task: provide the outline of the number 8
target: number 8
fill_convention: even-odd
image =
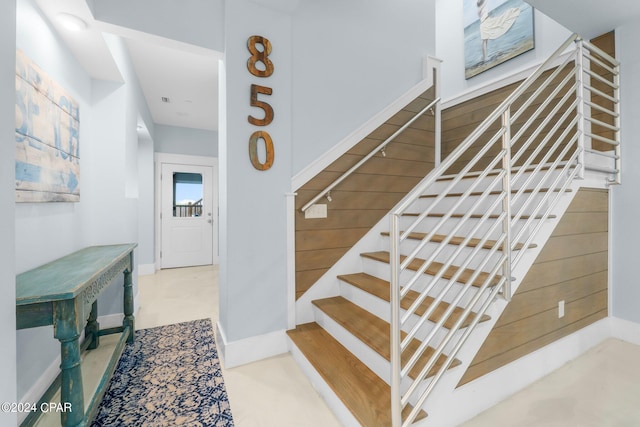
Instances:
[[[272,75],[274,71],[274,65],[268,57],[272,50],[271,42],[265,37],[253,35],[249,38],[247,44],[248,49],[251,55],[247,62],[247,67],[250,73],[258,77],[268,77]],[[259,61],[263,66],[264,70],[260,70],[255,66]],[[259,43],[262,47],[262,51],[258,50],[256,46]]]

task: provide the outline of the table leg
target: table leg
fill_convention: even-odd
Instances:
[[[132,279],[132,275],[131,271],[127,269],[124,273],[124,314],[123,327],[130,327],[130,334],[127,340],[128,344],[134,342],[135,319],[133,313],[134,309],[133,292]]]
[[[97,322],[98,310],[98,305],[97,300],[93,302],[91,310],[85,330],[85,339],[90,339],[92,340],[87,349],[96,349],[99,345],[99,322]]]
[[[65,300],[57,303],[55,309],[55,319],[54,334],[61,344],[61,404],[70,404],[70,411],[61,411],[61,422],[64,427],[73,427],[81,425],[84,415],[84,402],[79,339],[81,328],[77,319],[82,317],[82,309],[78,309],[77,300]]]

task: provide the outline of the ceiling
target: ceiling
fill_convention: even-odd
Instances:
[[[218,63],[223,54],[219,52],[174,41],[95,20],[85,0],[35,0],[43,13],[90,76],[94,79],[123,82],[122,77],[105,41],[104,33],[112,33],[123,37],[127,46],[154,123],[158,124],[216,131],[218,127]],[[599,0],[527,0],[530,4],[566,27],[586,38],[591,38],[640,18],[640,2],[636,0],[616,0],[614,8],[610,2]],[[56,18],[61,13],[68,13],[79,17],[88,24],[87,30],[79,32],[70,32],[63,27]],[[274,4],[286,10],[295,9],[299,0],[277,0]],[[254,0],[258,3],[273,4],[275,0]],[[167,98],[170,102],[163,102],[162,98]]]
[[[214,131],[218,130],[218,63],[223,55],[219,52],[174,41],[95,20],[85,0],[36,0],[39,7],[82,66],[93,79],[122,82],[123,78],[110,52],[104,37],[104,33],[111,33],[122,36],[128,49],[141,87],[153,120],[155,124],[183,127]],[[73,33],[62,26],[57,18],[61,12],[77,16],[87,23],[87,29]],[[169,102],[163,102],[164,97]]]
[[[640,2],[636,0],[549,0],[525,0],[532,6],[570,30],[579,34],[586,39],[590,39],[617,28],[623,25],[640,19]]]

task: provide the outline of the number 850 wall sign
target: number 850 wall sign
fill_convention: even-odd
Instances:
[[[272,62],[268,57],[272,50],[271,42],[265,37],[255,35],[250,37],[247,42],[247,46],[251,55],[247,62],[247,68],[252,75],[261,78],[266,78],[272,75],[274,71],[274,66]],[[274,147],[272,138],[266,130],[255,130],[249,138],[249,154],[250,160],[254,168],[261,171],[266,171],[272,167],[274,160]],[[260,119],[249,115],[248,122],[254,126],[263,127],[268,125],[273,121],[274,115],[274,110],[270,104],[257,98],[260,95],[270,96],[273,92],[272,88],[265,86],[252,83],[250,97],[250,106],[262,109],[264,113],[264,117]],[[263,142],[266,155],[264,162],[260,161],[258,154],[258,144],[261,140]]]

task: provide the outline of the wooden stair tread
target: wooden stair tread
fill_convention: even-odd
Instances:
[[[445,195],[444,197],[459,197],[463,196],[464,192],[459,192],[457,193],[450,193]],[[551,190],[550,188],[544,188],[539,190],[540,193],[545,193],[551,191],[558,192],[562,189],[555,189]],[[439,196],[439,194],[428,194],[424,195],[421,195],[420,198],[435,198]],[[480,196],[484,193],[480,191],[478,192],[473,192],[468,195],[470,196]],[[487,194],[491,195],[498,195],[503,192],[499,190],[497,191],[492,191]],[[523,191],[523,194],[529,194],[533,192],[533,189],[527,189]],[[569,189],[565,189],[565,192],[572,192],[572,189],[568,188]],[[515,194],[520,190],[512,190],[511,193]]]
[[[378,261],[386,263],[389,263],[390,255],[388,251],[378,251],[374,252],[362,253],[361,256]],[[425,271],[425,274],[435,276],[444,264],[434,261],[428,267]],[[476,270],[467,268],[460,275],[456,281],[462,283],[467,283]],[[485,272],[480,272],[471,286],[479,287],[482,286],[483,282],[488,278],[489,274]],[[455,275],[459,268],[460,267],[452,265],[442,274],[442,278],[446,279],[450,279]],[[416,271],[420,269],[425,260],[416,257],[409,265],[407,268],[411,270]],[[500,275],[496,275],[492,281],[492,285],[496,285],[502,277]],[[400,261],[402,262],[407,257],[400,255]]]
[[[342,297],[338,296],[313,301],[313,304],[323,311],[335,321],[361,341],[370,347],[386,360],[390,362],[390,324],[353,303]],[[423,354],[408,374],[411,378],[415,379],[435,351],[432,347],[427,347]],[[418,339],[412,339],[402,355],[402,365],[405,365],[418,348],[421,343]],[[447,356],[441,355],[434,366],[429,372],[428,377],[435,375],[437,371],[446,361]],[[460,361],[454,360],[450,367],[459,365]],[[401,332],[402,339],[406,336],[406,332]]]
[[[413,232],[406,237],[413,240],[423,240],[429,233]],[[460,236],[453,236],[448,244],[455,245],[461,245],[465,238]],[[439,234],[435,234],[430,241],[436,243],[440,243],[444,241],[447,236]],[[487,240],[482,246],[483,249],[491,249],[498,243],[494,240]],[[478,246],[482,239],[473,238],[464,246],[470,247],[474,247]],[[520,250],[524,245],[519,242],[513,250]],[[527,248],[534,248],[538,246],[535,244],[530,244]],[[382,236],[389,236],[390,232],[382,232]],[[502,250],[501,246],[498,250]]]
[[[338,276],[339,279],[375,296],[385,301],[390,302],[390,285],[388,281],[370,275],[366,273],[354,273],[356,274],[342,275]],[[440,302],[437,307],[428,318],[435,324],[441,319],[445,312],[450,307],[450,303]],[[443,325],[446,329],[451,329],[460,318],[465,310],[457,306],[446,320]],[[401,301],[400,305],[402,309],[408,310],[413,303],[420,295],[417,291],[410,290]],[[416,308],[416,315],[422,316],[433,303],[434,298],[427,296],[423,302]],[[475,312],[471,312],[464,321],[461,327],[467,327],[476,316]],[[482,322],[490,320],[490,316],[484,314],[479,321]]]
[[[299,325],[293,330],[287,331],[288,335],[334,392],[351,412],[359,423],[364,426],[391,426],[391,413],[390,387],[372,371],[316,323]],[[416,421],[424,418],[428,415],[422,409],[416,417]],[[402,412],[405,418],[412,409],[411,405],[407,405]]]
[[[429,213],[427,217],[440,218],[446,215],[443,213]],[[468,218],[477,219],[482,218],[485,214],[472,214]],[[452,218],[461,218],[467,214],[461,213],[450,214]],[[404,213],[403,216],[419,216],[419,213]],[[523,215],[518,218],[521,220],[526,220],[532,217],[528,215]],[[493,214],[486,217],[490,219],[495,219],[499,218],[499,215],[493,215]],[[546,219],[555,219],[557,215],[549,215]],[[542,219],[542,216],[538,215],[533,219]]]

